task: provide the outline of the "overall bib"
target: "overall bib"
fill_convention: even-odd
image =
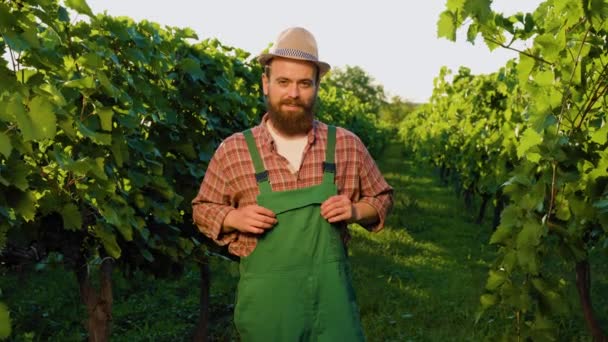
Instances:
[[[345,249],[338,227],[328,223],[321,215],[319,205],[329,197],[337,194],[337,188],[334,182],[335,167],[334,160],[336,129],[330,125],[329,130],[323,180],[321,184],[307,188],[277,192],[272,191],[270,184],[251,131],[244,132],[255,169],[260,192],[257,198],[258,205],[268,208],[275,213],[278,223],[259,238],[256,248],[249,256],[240,259],[240,272],[234,320],[242,341],[282,341],[364,341],[350,276]]]

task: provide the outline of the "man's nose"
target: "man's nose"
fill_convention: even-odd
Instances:
[[[298,84],[294,82],[294,83],[291,84],[288,89],[288,96],[292,98],[298,98],[299,96],[299,89]]]

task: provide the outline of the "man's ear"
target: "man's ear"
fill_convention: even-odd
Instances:
[[[266,97],[268,94],[268,86],[269,80],[266,74],[262,74],[262,81],[263,89],[263,93]]]

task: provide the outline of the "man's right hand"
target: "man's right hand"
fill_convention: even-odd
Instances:
[[[261,234],[265,232],[268,229],[272,228],[277,222],[275,214],[268,209],[257,205],[250,205],[244,207],[238,208],[229,212],[224,219],[222,227],[222,232],[227,233],[236,230],[246,233]]]

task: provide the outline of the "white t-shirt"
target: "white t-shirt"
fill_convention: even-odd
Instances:
[[[288,138],[281,136],[277,133],[269,122],[267,122],[267,127],[274,141],[277,152],[289,161],[290,170],[293,174],[299,171],[302,161],[304,150],[308,141],[308,135],[301,136],[303,137]]]

